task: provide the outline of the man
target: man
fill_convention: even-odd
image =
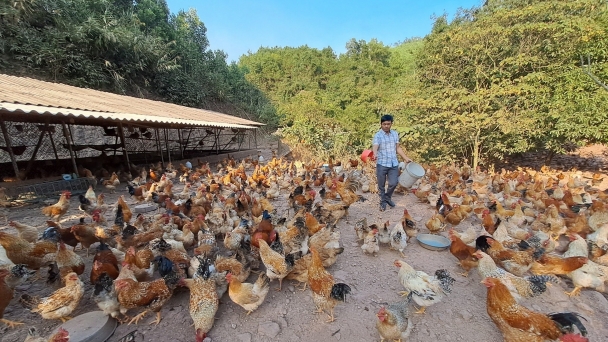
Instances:
[[[376,170],[380,201],[380,211],[384,211],[387,205],[394,209],[395,205],[391,198],[398,182],[399,171],[398,166],[397,153],[406,163],[412,161],[406,155],[399,144],[399,137],[397,132],[391,129],[393,122],[393,117],[390,115],[384,115],[380,118],[381,128],[373,137],[373,155],[372,160],[377,161]],[[385,184],[388,179],[388,188]]]

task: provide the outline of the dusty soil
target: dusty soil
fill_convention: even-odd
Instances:
[[[367,193],[367,202],[354,204],[349,211],[349,215],[338,224],[345,251],[329,270],[337,281],[349,284],[353,290],[345,303],[339,303],[335,310],[336,322],[326,323],[326,316],[315,314],[310,290],[300,291],[286,280],[281,292],[271,291],[263,304],[249,316],[225,294],[221,299],[215,325],[209,333],[210,341],[380,341],[379,335],[375,328],[376,313],[382,305],[398,301],[401,297],[396,293],[402,290],[393,261],[401,256],[384,245],[377,256],[365,255],[356,241],[353,226],[358,219],[366,217],[369,223],[397,222],[405,207],[409,210],[423,233],[427,232],[424,222],[434,213],[430,205],[421,203],[411,194],[394,196],[397,207],[382,213],[378,211],[377,196]],[[446,268],[456,280],[452,293],[441,302],[428,308],[426,315],[413,315],[414,328],[408,341],[502,341],[500,333],[486,312],[486,291],[476,270],[472,270],[468,278],[458,275],[462,271],[449,251],[436,252],[424,249],[413,238],[405,251],[405,260],[415,268],[431,274],[439,268]],[[608,302],[603,294],[590,290],[583,290],[581,296],[570,299],[563,291],[572,289],[570,281],[560,277],[560,282],[539,297],[525,300],[521,303],[534,310],[544,313],[574,311],[584,316],[591,341],[608,341],[608,326],[605,318],[608,313]],[[148,325],[155,318],[149,315],[137,325],[119,325],[110,341],[194,341],[194,331],[188,309],[189,295],[188,291],[178,291],[162,309],[162,320],[158,326]],[[44,337],[59,325],[60,321],[44,321],[36,314],[29,312],[14,299],[4,313],[5,318],[27,323],[15,329],[8,329],[0,324],[0,342],[24,341],[29,326],[36,326]],[[86,251],[77,251],[87,261],[87,268],[81,277],[86,284],[86,292],[73,316],[99,309],[91,298],[93,288],[87,281],[93,256],[86,257]],[[44,219],[39,213],[40,205],[11,209],[10,219],[40,226]],[[17,299],[22,293],[39,296],[46,296],[52,291],[42,279],[18,288],[15,295]],[[64,225],[77,221],[79,213],[77,208],[78,200],[73,198],[70,211]],[[479,221],[474,216],[458,226],[457,231],[464,231],[470,226],[479,227]],[[280,215],[286,211],[284,196],[274,202]],[[108,194],[107,203],[113,203],[119,195],[128,193],[121,190],[113,195]],[[273,281],[272,288],[278,287],[278,283]],[[173,190],[180,192],[181,184]],[[124,337],[133,334],[134,340]]]

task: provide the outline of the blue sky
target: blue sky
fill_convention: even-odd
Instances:
[[[237,61],[241,55],[256,51],[261,47],[296,47],[304,45],[319,49],[330,46],[336,53],[344,53],[346,43],[352,38],[368,41],[375,38],[387,45],[413,37],[422,37],[429,33],[433,22],[431,16],[446,13],[451,17],[459,7],[468,8],[480,5],[482,0],[442,0],[416,1],[410,0],[372,1],[358,2],[354,1],[332,0],[319,1],[265,0],[252,1],[238,0],[166,0],[172,13],[194,7],[205,25],[211,49],[220,49],[227,53],[229,61]]]

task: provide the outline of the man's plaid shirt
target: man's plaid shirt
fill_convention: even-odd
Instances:
[[[398,165],[398,162],[396,152],[396,147],[399,140],[398,134],[395,130],[391,130],[388,134],[383,131],[384,130],[380,130],[374,135],[372,145],[378,145],[377,164],[387,167],[393,167]]]

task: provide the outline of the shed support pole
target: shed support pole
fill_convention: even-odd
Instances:
[[[163,164],[164,167],[164,159],[162,149],[160,142],[159,132],[158,128],[155,129],[156,136],[157,148],[161,159],[161,163]]]
[[[127,150],[124,134],[124,131],[123,126],[121,122],[119,122],[118,125],[121,142],[123,149],[123,153],[125,160],[127,169],[130,169],[130,163]]]
[[[74,141],[72,132],[71,127],[68,123],[67,128],[68,126],[68,131],[70,135],[70,140],[73,142]],[[78,158],[78,155],[76,150],[72,151],[74,152],[74,157],[77,158]]]
[[[74,157],[74,153],[72,149],[72,145],[73,143],[70,137],[70,134],[66,125],[62,120],[63,135],[64,134],[68,147],[72,163],[73,169],[75,174],[78,175],[78,172],[76,162]]]
[[[216,151],[216,155],[219,155],[219,129],[216,128],[215,131],[215,141]]]
[[[3,118],[0,118],[0,127],[2,131],[6,145],[16,177],[19,179],[19,172],[16,160],[12,148],[12,144],[6,128],[6,126]]]
[[[59,160],[57,151],[54,140],[53,135],[53,133],[49,131],[49,136],[55,157],[56,160]]]
[[[255,128],[254,131],[254,142],[255,148],[257,151],[258,146],[257,141],[257,128]]]
[[[184,147],[183,143],[182,138],[181,128],[179,128],[177,129],[179,142],[180,148],[181,159],[184,159]]]
[[[43,130],[41,130],[38,142],[27,165],[25,173],[27,177],[30,171],[34,161],[35,161],[37,153],[40,147],[44,137],[49,127],[48,122],[46,122]]]
[[[171,163],[171,157],[170,153],[171,153],[169,144],[168,135],[168,130],[165,128],[164,130],[165,142],[168,155],[168,162]]]

